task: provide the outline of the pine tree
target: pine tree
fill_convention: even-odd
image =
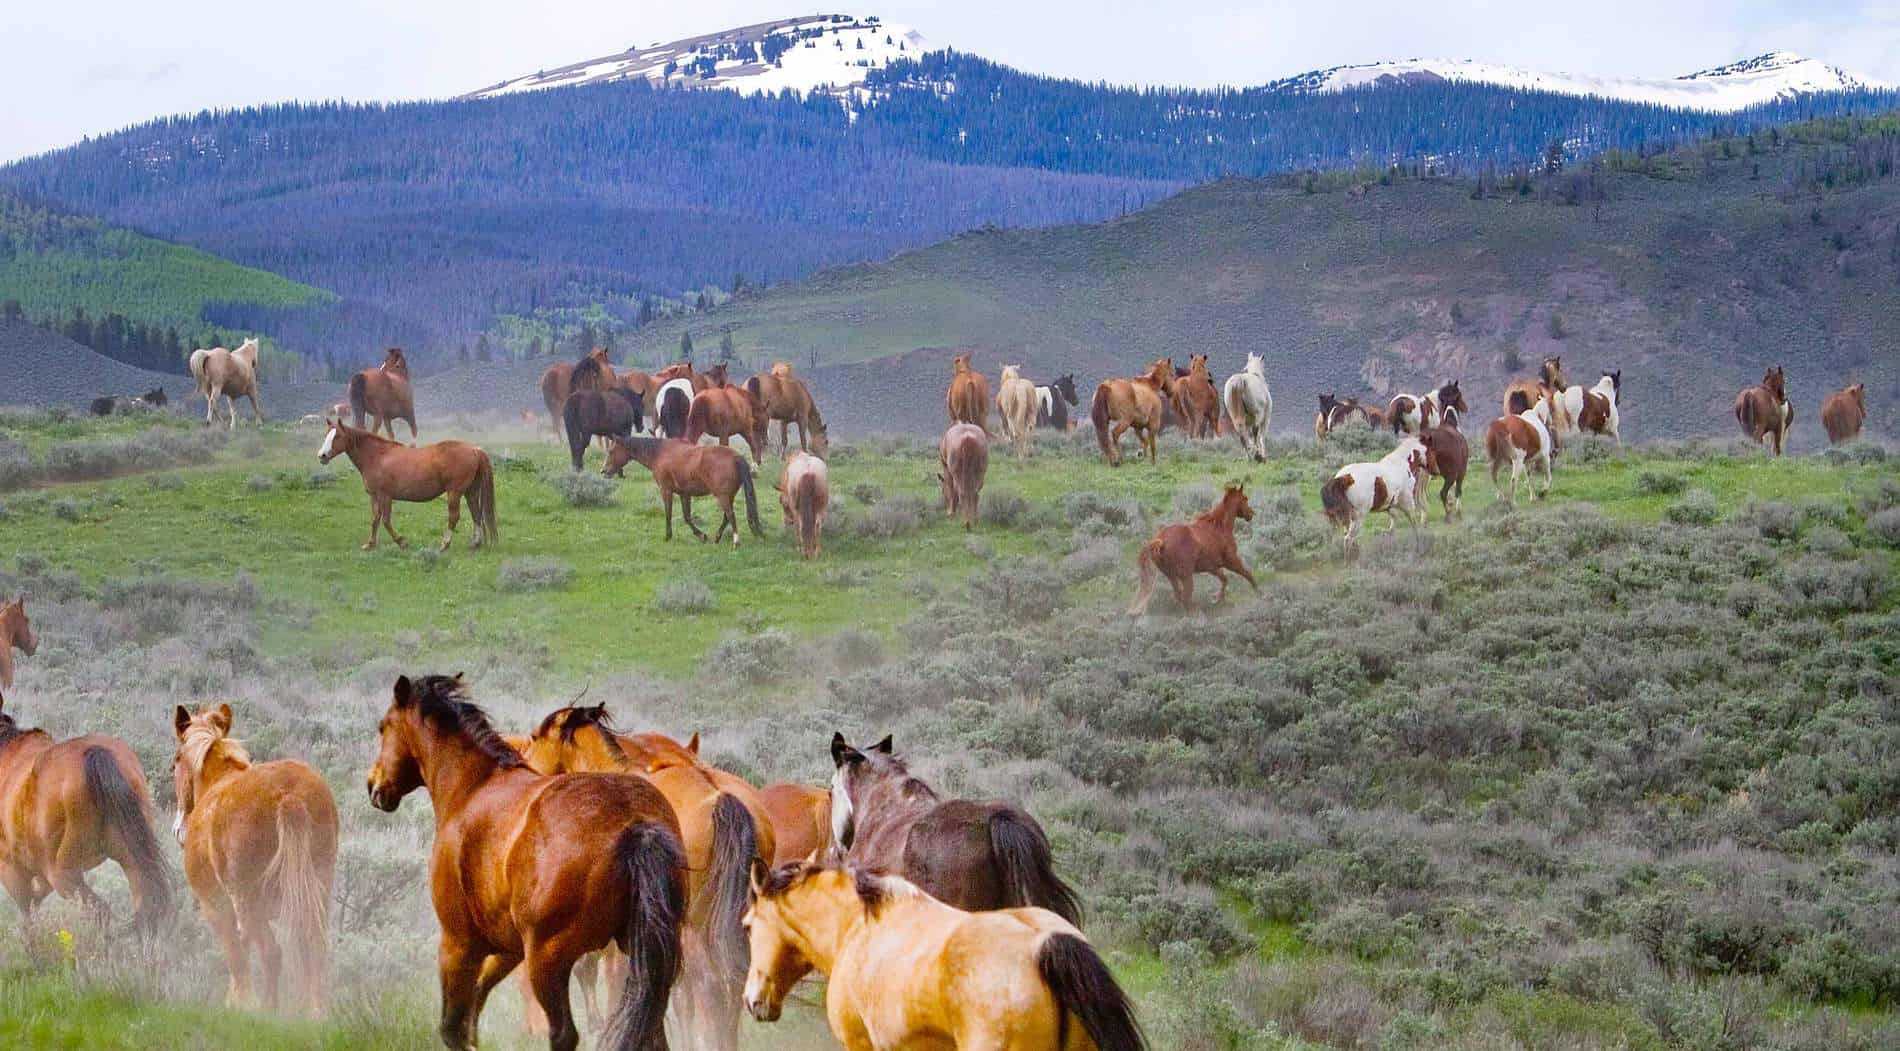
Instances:
[[[682,331],[680,345],[680,356],[681,360],[691,363],[694,350],[692,339],[689,332]]]
[[[735,358],[735,343],[731,332],[729,329],[722,332],[719,348],[719,361],[729,363]]]

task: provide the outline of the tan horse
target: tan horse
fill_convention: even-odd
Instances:
[[[802,558],[815,559],[821,552],[821,537],[829,500],[828,468],[825,461],[809,453],[802,451],[789,457],[780,481],[777,485],[786,528],[796,529]]]
[[[951,423],[971,423],[988,434],[987,419],[991,400],[988,379],[972,367],[972,354],[966,352],[953,358],[953,373],[946,397],[947,414]]]
[[[1208,356],[1204,354],[1191,355],[1188,374],[1177,379],[1173,396],[1173,403],[1187,438],[1203,439],[1214,435],[1220,411],[1220,398],[1212,381],[1208,366]]]
[[[575,373],[579,363],[560,362],[550,366],[542,373],[540,387],[556,441],[564,440],[562,409],[573,390],[603,390],[615,384],[615,375],[606,349],[596,347],[581,361],[590,361],[594,364],[581,370],[580,382],[576,383]]]
[[[1540,365],[1538,378],[1518,378],[1507,384],[1503,398],[1504,416],[1515,416],[1530,409],[1538,399],[1554,391],[1560,395],[1570,386],[1564,373],[1560,356],[1544,358]]]
[[[1781,456],[1793,417],[1792,404],[1786,394],[1784,369],[1781,365],[1766,371],[1762,383],[1739,392],[1734,403],[1734,412],[1745,435],[1758,444],[1766,438],[1772,438],[1774,455]]]
[[[782,451],[789,454],[789,427],[796,422],[800,432],[801,449],[812,452],[821,457],[828,451],[828,436],[825,423],[806,384],[794,375],[790,363],[776,362],[770,371],[750,378],[745,386],[765,404],[768,423],[775,420],[780,426],[780,442]]]
[[[751,962],[744,991],[747,1007],[759,1021],[777,1021],[789,990],[814,968],[827,976],[825,1011],[833,1036],[851,1051],[1001,1051],[1033,1048],[1054,1051],[1142,1051],[1146,1046],[1130,1003],[1097,952],[1076,927],[1053,912],[1034,907],[970,913],[940,902],[902,878],[857,868],[828,868],[794,863],[753,884],[753,903],[747,915]]]
[[[386,431],[391,440],[395,438],[393,422],[401,419],[410,425],[412,444],[417,435],[412,384],[404,353],[400,348],[392,347],[387,349],[385,361],[377,368],[361,370],[352,376],[347,390],[354,427],[363,428],[366,415],[371,421],[370,432]]]
[[[1230,571],[1245,579],[1257,592],[1258,584],[1238,554],[1234,533],[1236,520],[1252,520],[1254,516],[1242,485],[1228,485],[1215,505],[1189,523],[1166,526],[1138,552],[1139,588],[1128,614],[1138,616],[1145,612],[1154,593],[1156,569],[1169,580],[1176,599],[1186,613],[1194,613],[1193,577],[1200,572],[1216,576],[1220,587],[1214,604],[1224,602]]]
[[[257,361],[259,350],[258,339],[246,339],[235,351],[220,347],[196,350],[190,355],[189,366],[197,394],[206,398],[206,425],[213,423],[215,406],[220,396],[226,399],[229,416],[228,429],[234,430],[236,417],[235,398],[240,395],[249,398],[256,423],[265,422],[258,399]]]
[[[1133,428],[1151,465],[1157,460],[1155,437],[1162,425],[1165,399],[1172,399],[1176,387],[1172,358],[1161,358],[1152,363],[1144,376],[1110,379],[1099,384],[1092,399],[1090,414],[1101,450],[1110,466],[1119,466],[1121,462],[1120,441],[1124,433]]]
[[[753,464],[761,464],[767,441],[768,416],[766,408],[759,396],[742,387],[722,385],[696,392],[688,408],[685,440],[696,445],[701,438],[709,435],[718,439],[721,446],[728,446],[733,436],[747,440]]]
[[[665,538],[673,538],[672,516],[674,496],[680,496],[682,520],[702,542],[709,539],[690,514],[693,497],[710,496],[718,503],[723,518],[711,542],[718,543],[730,528],[734,547],[738,547],[740,530],[733,506],[736,494],[744,492],[748,524],[755,536],[765,536],[757,511],[755,484],[751,467],[736,451],[718,446],[698,446],[681,440],[638,437],[629,439],[615,438],[602,474],[606,477],[622,477],[626,464],[637,461],[651,472],[661,497],[665,518]]]
[[[228,703],[195,714],[178,705],[173,716],[179,745],[172,765],[177,809],[173,830],[183,848],[185,876],[225,954],[229,976],[227,1000],[233,1006],[277,1007],[282,953],[270,927],[275,920],[283,923],[293,966],[293,988],[310,1014],[319,1015],[326,1005],[330,971],[329,910],[337,857],[338,817],[335,802],[323,777],[305,762],[287,759],[254,764],[241,744],[229,738],[233,715]],[[261,997],[254,997],[247,946],[261,966]]]
[[[1001,370],[996,401],[1004,438],[1014,444],[1019,459],[1025,459],[1029,454],[1037,419],[1039,400],[1035,384],[1021,375],[1021,365],[1007,365]]]
[[[480,448],[461,441],[443,441],[416,449],[333,420],[317,455],[325,465],[338,455],[346,455],[359,472],[371,501],[372,523],[363,551],[376,548],[378,524],[399,547],[407,543],[393,528],[391,517],[393,501],[430,502],[446,493],[448,497],[448,522],[439,549],[448,550],[460,517],[460,500],[466,495],[475,529],[474,548],[498,541],[493,471],[488,455]]]
[[[14,599],[0,606],[0,689],[9,689],[13,686],[15,665],[12,651],[16,648],[31,658],[37,651],[37,638],[33,631],[25,609],[25,595],[21,594]]]
[[[945,432],[940,444],[940,467],[938,477],[942,491],[943,509],[946,514],[961,517],[966,529],[972,529],[978,520],[981,491],[985,481],[989,457],[987,436],[981,428],[972,423],[955,423]]]
[[[832,802],[829,790],[793,783],[775,783],[759,789],[759,798],[774,832],[775,845],[773,866],[796,861],[821,858],[829,845]]]
[[[1821,416],[1824,427],[1832,444],[1839,444],[1851,441],[1859,435],[1866,417],[1865,396],[1865,383],[1857,383],[1832,394],[1824,401]]]

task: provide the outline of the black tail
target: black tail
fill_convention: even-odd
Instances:
[[[151,934],[172,911],[172,891],[169,871],[149,821],[148,803],[142,793],[132,787],[112,753],[102,746],[88,747],[82,758],[83,772],[88,791],[100,811],[108,842],[107,855],[120,863],[133,887],[137,899],[136,929]]]
[[[1528,396],[1523,390],[1512,390],[1507,394],[1506,409],[1508,415],[1516,415],[1528,410],[1532,407]]]
[[[1347,499],[1347,493],[1351,484],[1350,477],[1338,476],[1326,482],[1322,489],[1322,506],[1327,519],[1339,525],[1349,525],[1351,520],[1351,509]]]
[[[619,1001],[600,1045],[618,1051],[667,1051],[664,1021],[670,993],[681,966],[680,928],[684,906],[683,853],[676,834],[661,825],[646,823],[626,830],[615,849],[628,871],[630,901],[620,945],[628,964]]]
[[[753,472],[750,465],[743,459],[739,459],[738,463],[741,485],[743,489],[749,527],[756,537],[763,539],[765,535],[758,513]]]
[[[707,918],[716,968],[733,986],[735,1004],[746,976],[749,960],[749,940],[741,922],[749,904],[751,867],[758,850],[758,832],[753,817],[740,800],[730,794],[720,794],[712,815],[713,841],[708,881],[701,893],[706,900]]]
[[[362,428],[367,411],[366,398],[366,377],[361,371],[351,376],[348,387],[348,399],[353,415],[353,426]]]
[[[586,449],[592,437],[591,431],[583,422],[582,399],[571,396],[562,408],[562,420],[570,448],[573,470],[577,471],[581,470]]]
[[[1071,923],[1081,924],[1082,906],[1075,892],[1054,873],[1050,846],[1042,829],[1027,815],[1013,808],[997,810],[989,820],[991,849],[1004,889],[1005,907],[1037,906],[1055,912]]]
[[[1058,1005],[1060,1016],[1056,1048],[1066,1047],[1070,1015],[1079,1020],[1098,1051],[1144,1051],[1147,1045],[1129,1000],[1089,942],[1073,934],[1061,933],[1050,935],[1037,950],[1037,969]]]

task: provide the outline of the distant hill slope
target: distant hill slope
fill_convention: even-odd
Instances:
[[[45,406],[49,405],[82,406],[101,394],[139,394],[162,385],[173,402],[183,400],[191,385],[188,378],[157,373],[125,365],[30,323],[0,319],[0,405]]]

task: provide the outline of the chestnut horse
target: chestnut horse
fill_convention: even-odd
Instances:
[[[938,476],[942,492],[943,510],[947,515],[960,516],[966,529],[972,529],[978,520],[980,497],[988,466],[988,440],[984,431],[973,423],[956,423],[946,431],[940,443],[940,466]]]
[[[1204,439],[1214,434],[1219,415],[1221,399],[1212,382],[1207,354],[1195,354],[1190,356],[1190,363],[1186,375],[1177,379],[1173,396],[1174,407],[1186,436],[1193,439]]]
[[[1214,603],[1223,603],[1228,583],[1227,572],[1232,571],[1247,581],[1257,592],[1258,585],[1238,554],[1234,533],[1236,520],[1252,520],[1253,514],[1242,485],[1228,485],[1215,505],[1189,523],[1165,526],[1138,552],[1139,589],[1127,613],[1138,616],[1145,612],[1153,595],[1157,568],[1169,580],[1176,599],[1186,613],[1194,612],[1194,577],[1198,572],[1214,575],[1221,586]]]
[[[906,879],[853,866],[839,869],[794,863],[755,883],[748,920],[751,964],[744,989],[747,1007],[759,1021],[776,1021],[788,992],[814,968],[827,976],[825,1010],[834,1037],[852,1051],[906,1051],[931,1047],[993,1051],[1016,1048],[1056,1051],[1142,1051],[1147,1047],[1130,1003],[1098,953],[1071,922],[1045,909],[1027,908],[971,913],[938,901]]]
[[[1407,437],[1400,440],[1393,450],[1377,461],[1348,464],[1340,469],[1322,488],[1321,497],[1323,511],[1328,520],[1342,529],[1342,544],[1345,555],[1352,557],[1357,549],[1357,538],[1367,517],[1372,513],[1387,513],[1389,529],[1396,529],[1395,513],[1402,513],[1415,527],[1420,524],[1423,507],[1422,485],[1429,468],[1429,450],[1418,437]]]
[[[1091,418],[1101,450],[1110,466],[1119,466],[1121,462],[1120,441],[1124,433],[1132,427],[1151,465],[1157,460],[1155,437],[1162,425],[1164,407],[1173,397],[1175,386],[1174,368],[1171,358],[1163,358],[1151,363],[1146,373],[1138,377],[1108,379],[1098,385],[1091,401]]]
[[[1547,357],[1541,362],[1537,379],[1521,378],[1512,381],[1506,386],[1503,399],[1504,416],[1514,416],[1528,410],[1549,391],[1564,392],[1569,386],[1562,365],[1560,356]]]
[[[377,809],[393,813],[406,795],[420,788],[429,792],[436,830],[430,858],[430,889],[440,932],[441,1039],[454,1051],[476,1047],[480,1012],[489,992],[524,960],[538,1005],[547,1016],[552,1051],[573,1051],[580,1041],[569,1003],[569,979],[576,961],[613,943],[629,959],[618,1003],[600,1046],[625,1051],[665,1051],[664,1016],[679,966],[686,874],[678,821],[663,795],[645,778],[610,772],[543,777],[499,737],[480,708],[468,700],[460,677],[427,676],[413,682],[403,675],[379,724],[379,754],[368,776],[368,798]]]
[[[700,446],[668,438],[635,437],[630,439],[615,438],[602,474],[607,477],[621,477],[628,462],[638,462],[652,473],[663,503],[667,540],[673,539],[672,510],[674,495],[680,496],[682,520],[702,542],[708,539],[690,514],[691,498],[711,495],[719,504],[723,516],[712,542],[719,543],[730,526],[733,546],[738,547],[740,530],[733,508],[734,496],[743,488],[749,525],[755,536],[763,539],[765,535],[757,511],[752,467],[737,452],[721,446]]]
[[[1552,486],[1552,463],[1554,443],[1549,427],[1551,398],[1541,396],[1532,407],[1519,414],[1498,418],[1488,427],[1485,440],[1492,479],[1495,485],[1500,467],[1508,463],[1511,469],[1510,501],[1514,504],[1519,480],[1528,474],[1530,469],[1541,465],[1545,481],[1543,495],[1548,496]],[[1533,476],[1526,479],[1532,501],[1539,497]]]
[[[243,746],[228,736],[234,714],[227,703],[194,715],[182,705],[174,710],[174,728],[179,744],[172,764],[176,806],[173,832],[183,847],[185,876],[226,956],[229,979],[227,1002],[234,1006],[254,1005],[247,945],[261,965],[262,1006],[276,1009],[282,953],[270,927],[274,920],[283,922],[289,943],[295,989],[311,1016],[321,1014],[326,1003],[330,972],[329,911],[337,857],[338,815],[329,787],[320,774],[303,761],[284,759],[254,764]]]
[[[0,689],[9,689],[13,686],[15,665],[12,651],[16,648],[30,658],[37,651],[37,637],[33,631],[25,609],[25,595],[21,594],[0,607]]]
[[[474,548],[498,541],[493,470],[488,455],[479,447],[460,441],[442,441],[417,449],[347,425],[340,420],[329,421],[329,430],[317,453],[320,463],[327,464],[338,455],[346,455],[359,472],[371,501],[372,519],[369,537],[362,550],[376,548],[378,524],[400,548],[407,542],[394,531],[391,519],[393,501],[430,502],[446,493],[448,498],[448,523],[438,549],[448,550],[460,517],[460,500],[466,495],[475,529]]]
[[[18,908],[30,933],[35,906],[51,892],[82,904],[106,926],[110,908],[85,882],[84,873],[110,860],[117,862],[127,878],[134,907],[134,930],[154,935],[173,908],[169,875],[152,826],[153,804],[137,756],[124,741],[101,735],[88,735],[57,743],[44,730],[20,728],[0,698],[0,880]]]
[[[825,461],[807,452],[802,451],[789,457],[777,487],[786,527],[796,529],[802,558],[815,559],[821,551],[821,536],[829,500],[828,468]]]
[[[1839,444],[1851,441],[1859,435],[1866,416],[1864,383],[1857,383],[1828,396],[1823,403],[1821,418],[1831,444]]]
[[[831,805],[830,791],[801,784],[775,783],[759,789],[759,798],[774,833],[775,844],[773,866],[779,866],[793,861],[822,859],[829,844]]]
[[[972,354],[966,352],[953,358],[953,373],[946,397],[947,414],[951,424],[968,423],[977,426],[987,434],[987,420],[991,398],[987,378],[971,366]]]
[[[563,439],[562,408],[574,390],[601,390],[616,384],[607,349],[597,347],[580,360],[594,364],[580,370],[580,363],[559,362],[548,367],[542,374],[540,387],[556,441]],[[576,369],[580,372],[577,383]]]
[[[764,403],[768,422],[775,421],[780,424],[780,443],[782,452],[789,454],[789,428],[793,423],[799,426],[801,449],[824,456],[828,449],[828,436],[825,424],[808,387],[793,374],[791,365],[785,362],[775,362],[770,372],[757,375],[747,380],[746,387]]]
[[[747,440],[753,464],[761,464],[766,445],[769,422],[766,408],[759,396],[742,387],[733,387],[724,384],[695,393],[687,410],[685,440],[696,445],[702,437],[709,435],[718,439],[721,446],[728,446],[732,436]]]
[[[1081,904],[1074,891],[1054,873],[1050,845],[1040,825],[1022,809],[1005,801],[943,800],[930,785],[911,775],[904,760],[894,754],[890,736],[863,751],[848,745],[841,734],[834,734],[830,751],[836,767],[831,787],[831,846],[840,861],[906,877],[940,900],[962,909],[987,910],[1032,906],[1049,909],[1072,923],[1080,922]]]
[[[1467,441],[1457,427],[1458,413],[1451,409],[1437,426],[1423,430],[1416,436],[1426,451],[1426,466],[1428,475],[1442,478],[1440,498],[1445,518],[1448,522],[1455,516],[1461,518],[1462,487],[1468,470],[1469,449]],[[1421,500],[1420,509],[1421,516],[1428,517],[1425,506]]]
[[[412,385],[404,353],[400,348],[392,347],[387,349],[385,361],[377,368],[361,370],[352,376],[348,386],[348,400],[353,416],[353,425],[362,429],[366,414],[371,420],[370,433],[387,430],[388,437],[395,439],[393,421],[400,419],[408,423],[413,443],[417,436]]]
[[[1784,369],[1779,365],[1766,371],[1761,383],[1740,392],[1735,399],[1734,412],[1744,434],[1758,444],[1765,438],[1772,437],[1774,455],[1781,456],[1793,417],[1792,403],[1786,395]]]
[[[215,406],[220,395],[226,399],[229,418],[228,429],[234,430],[236,417],[235,398],[244,395],[250,402],[256,423],[262,424],[264,420],[258,400],[257,360],[259,352],[258,339],[246,339],[235,351],[221,347],[194,350],[189,359],[189,370],[194,380],[195,392],[206,399],[206,424],[213,424]]]

